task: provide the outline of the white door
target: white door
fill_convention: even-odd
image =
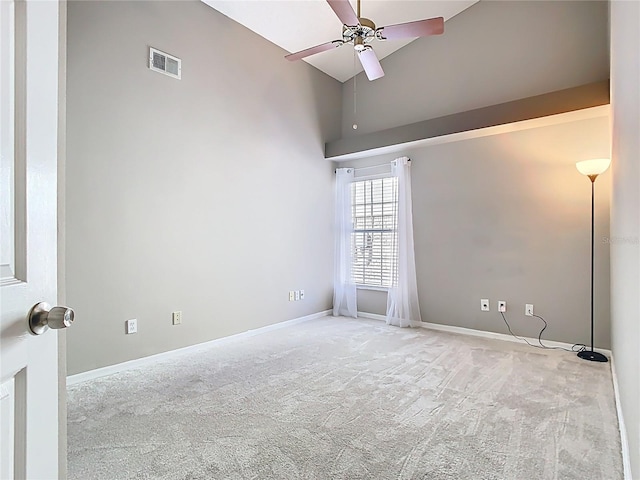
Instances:
[[[57,0],[0,0],[0,147],[1,151],[0,218],[1,225],[0,292],[0,479],[53,479],[58,477],[58,389],[57,330],[50,329],[40,335],[31,334],[26,317],[33,304],[44,301],[54,304],[56,297],[56,243],[58,88],[59,5]]]

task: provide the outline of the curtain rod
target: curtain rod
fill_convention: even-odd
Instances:
[[[363,170],[377,168],[385,166],[390,166],[391,162],[387,162],[389,163],[379,164],[370,166],[355,168],[357,167],[345,167],[348,168],[352,168],[355,170]],[[406,161],[410,163],[412,161],[409,159]],[[335,173],[337,172],[337,168],[334,172]]]

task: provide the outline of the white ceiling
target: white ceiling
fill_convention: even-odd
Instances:
[[[291,53],[341,38],[342,24],[325,0],[202,0],[203,2]],[[361,16],[373,20],[377,27],[441,16],[447,20],[474,4],[479,0],[361,0]],[[348,44],[341,47],[308,57],[303,60],[338,80],[343,82],[354,76],[354,53]],[[379,58],[384,58],[414,40],[374,41],[373,46]],[[356,59],[356,74],[363,70]],[[356,8],[356,0],[350,0],[355,12]],[[445,36],[447,27],[445,22]]]

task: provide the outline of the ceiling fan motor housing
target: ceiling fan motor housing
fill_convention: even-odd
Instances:
[[[365,45],[371,42],[376,36],[376,27],[374,22],[370,19],[359,17],[359,24],[355,26],[351,26],[343,25],[343,41],[346,43],[351,43],[357,51],[361,51],[365,49]]]

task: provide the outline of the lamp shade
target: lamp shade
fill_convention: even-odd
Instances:
[[[580,161],[576,163],[576,167],[578,171],[582,174],[586,176],[595,175],[599,175],[606,171],[610,165],[611,159],[595,159]]]

